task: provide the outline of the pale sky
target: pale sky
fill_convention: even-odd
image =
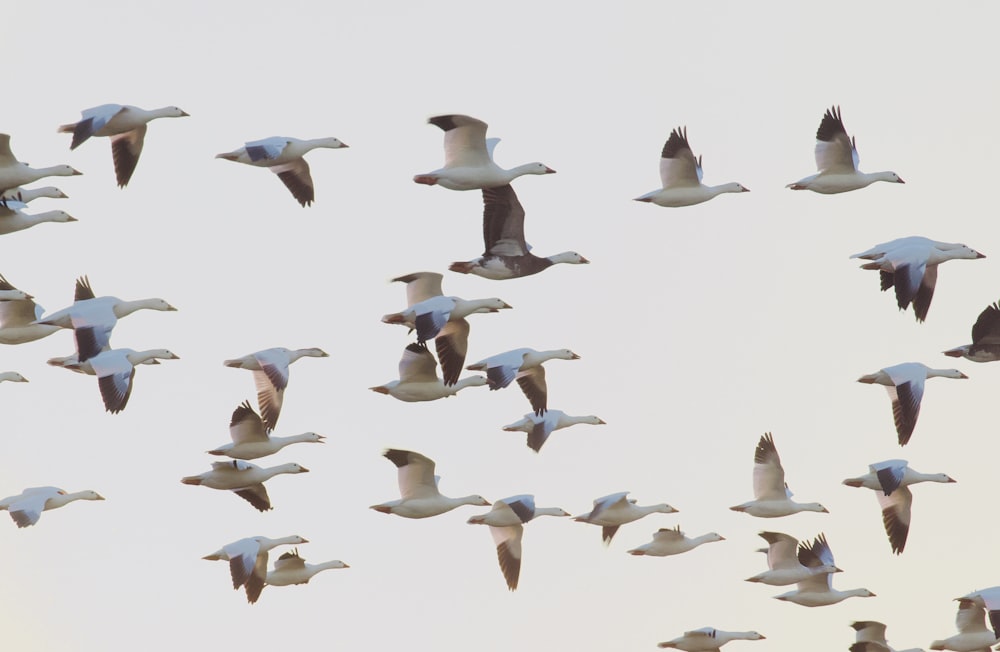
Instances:
[[[491,7],[458,3],[175,2],[16,2],[5,13],[6,100],[1,124],[17,157],[35,166],[69,163],[85,176],[48,179],[71,198],[36,201],[30,210],[64,209],[79,219],[0,237],[0,273],[51,312],[71,304],[75,278],[87,274],[98,295],[165,298],[177,313],[140,312],[120,322],[112,339],[117,347],[171,349],[182,359],[138,370],[129,406],[120,415],[105,414],[95,379],[46,366],[45,359],[73,352],[70,332],[0,351],[0,370],[19,370],[32,382],[0,385],[6,420],[0,440],[0,497],[41,485],[97,490],[107,501],[74,503],[21,530],[0,514],[0,648],[13,652],[324,649],[361,650],[645,650],[697,627],[760,631],[767,641],[731,643],[727,650],[757,652],[847,648],[853,641],[852,620],[882,620],[894,647],[920,647],[954,634],[955,596],[1000,583],[992,565],[999,528],[991,512],[992,464],[1000,450],[994,419],[1000,365],[955,361],[939,352],[967,342],[978,312],[1000,296],[1000,231],[994,215],[991,137],[1000,102],[995,81],[997,5],[990,3],[693,3],[564,4],[512,1]],[[608,425],[561,430],[535,455],[520,434],[500,430],[530,410],[520,390],[473,388],[444,401],[409,405],[366,389],[393,379],[407,335],[378,319],[405,306],[404,288],[388,279],[420,270],[444,272],[444,292],[466,298],[501,297],[515,310],[473,317],[468,362],[517,347],[573,349],[582,359],[547,363],[550,408],[602,417]],[[593,264],[557,267],[527,279],[499,282],[447,272],[448,263],[481,254],[481,194],[416,185],[411,176],[442,166],[442,133],[425,119],[458,112],[488,121],[503,168],[538,159],[559,172],[513,183],[527,213],[526,237],[540,255],[575,249]],[[380,456],[386,446],[416,450],[436,460],[443,494],[500,497],[532,492],[538,504],[585,514],[596,497],[628,489],[641,504],[666,502],[681,510],[624,525],[606,550],[596,526],[548,517],[526,525],[520,588],[507,592],[487,528],[464,523],[489,508],[465,507],[421,522],[380,514],[367,507],[398,497],[395,467]],[[324,433],[326,446],[296,445],[258,464],[302,463],[312,472],[269,481],[273,512],[259,513],[234,494],[180,484],[218,459],[203,452],[226,442],[232,409],[255,394],[250,372],[224,368],[221,361],[273,346],[324,348],[331,357],[295,363],[276,434]],[[908,234],[969,244],[988,258],[944,264],[926,324],[918,324],[848,255]],[[742,582],[766,568],[761,529],[809,539],[825,531],[841,569],[835,588],[866,587],[879,596],[811,609],[770,599],[787,589]],[[311,540],[298,549],[308,562],[343,559],[350,569],[324,572],[304,586],[267,587],[255,606],[231,588],[227,565],[200,558],[239,537],[293,535]],[[56,126],[78,120],[80,110],[106,103],[182,107],[191,117],[152,122],[137,170],[126,190],[116,188],[108,140],[92,139],[73,152]],[[839,104],[866,171],[893,170],[906,180],[832,197],[783,187],[814,172],[814,134],[825,109]],[[874,492],[839,484],[886,458],[906,458],[917,471],[950,473],[958,484],[914,486],[913,522],[904,554],[892,556]],[[739,181],[752,192],[671,210],[630,200],[657,187],[659,153],[671,128],[684,125],[710,185]],[[351,148],[309,154],[317,202],[303,210],[272,173],[212,158],[252,139],[338,137]],[[899,449],[885,389],[855,383],[859,376],[905,360],[964,370],[970,380],[930,379],[912,442]],[[760,520],[727,509],[750,499],[753,446],[772,431],[796,500],[822,502],[831,512]],[[641,559],[624,553],[677,523],[692,537],[713,530],[727,538],[681,556]]]

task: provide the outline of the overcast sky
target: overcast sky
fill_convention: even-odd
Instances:
[[[105,414],[95,379],[46,366],[45,359],[74,351],[70,332],[0,351],[0,370],[18,370],[32,382],[0,385],[5,422],[0,439],[0,497],[40,484],[99,491],[107,501],[69,504],[24,530],[0,520],[0,648],[14,652],[315,648],[349,650],[645,650],[697,627],[760,631],[768,640],[730,644],[752,652],[842,649],[853,643],[852,620],[884,620],[894,647],[922,647],[954,633],[955,596],[1000,583],[992,564],[999,530],[990,508],[998,441],[994,415],[1000,367],[945,358],[940,351],[969,342],[971,324],[1000,291],[1000,230],[995,217],[996,7],[993,3],[672,3],[567,4],[511,1],[500,4],[440,3],[175,2],[12,3],[0,47],[7,65],[2,123],[16,157],[35,166],[70,163],[85,175],[51,179],[70,199],[36,201],[30,210],[64,209],[79,219],[0,237],[0,273],[52,312],[72,303],[74,279],[87,274],[97,295],[167,299],[179,312],[139,312],[117,325],[116,347],[172,349],[181,359],[138,369],[130,402],[121,415]],[[537,455],[519,434],[500,430],[530,410],[520,390],[475,388],[436,403],[406,404],[366,389],[395,378],[407,331],[378,319],[405,306],[404,288],[388,279],[422,270],[444,272],[444,292],[466,298],[501,297],[515,309],[471,318],[469,362],[518,347],[573,349],[582,359],[547,363],[550,407],[607,421],[557,432]],[[414,184],[411,176],[442,166],[442,132],[425,120],[442,113],[463,113],[488,121],[501,167],[540,160],[559,173],[515,181],[535,254],[577,250],[593,264],[556,267],[532,278],[499,282],[447,272],[448,263],[481,254],[482,195]],[[596,497],[627,490],[642,504],[667,502],[680,510],[623,526],[607,550],[595,526],[547,517],[526,526],[520,588],[507,592],[487,529],[464,522],[487,508],[465,507],[422,522],[379,514],[367,507],[398,497],[395,467],[380,455],[385,446],[416,450],[436,460],[443,494],[500,497],[533,492],[538,504],[585,514]],[[222,367],[223,360],[273,346],[324,348],[331,357],[295,363],[276,435],[314,431],[328,436],[326,446],[298,444],[259,464],[301,463],[312,472],[269,481],[273,512],[260,513],[231,493],[180,484],[218,459],[203,452],[226,442],[232,409],[255,394],[251,373]],[[969,244],[988,258],[944,265],[926,323],[918,324],[848,255],[907,234]],[[761,529],[810,538],[825,531],[837,560],[836,588],[866,587],[879,596],[811,609],[770,599],[785,590],[741,581],[765,569]],[[226,564],[200,558],[241,536],[306,536],[300,552],[310,563],[340,558],[352,567],[320,574],[307,586],[268,587],[254,606],[232,589]],[[137,170],[126,190],[116,188],[108,140],[95,137],[71,153],[69,135],[55,132],[86,108],[109,103],[182,107],[191,117],[152,122]],[[814,172],[813,139],[823,111],[839,104],[866,171],[893,170],[906,180],[832,197],[783,187]],[[902,457],[919,471],[949,473],[958,484],[915,486],[913,522],[904,554],[892,556],[874,492],[840,485],[875,461]],[[684,125],[710,185],[737,181],[752,191],[677,210],[630,201],[659,186],[658,157],[671,128]],[[338,137],[351,148],[310,153],[316,204],[303,210],[272,173],[212,158],[254,139]],[[930,380],[912,442],[899,449],[885,389],[856,383],[857,377],[906,360],[962,369],[970,380]],[[763,432],[772,432],[796,500],[822,502],[831,512],[764,520],[727,510],[750,499],[753,450]],[[677,523],[692,537],[713,530],[727,538],[678,557],[638,558],[624,553]]]

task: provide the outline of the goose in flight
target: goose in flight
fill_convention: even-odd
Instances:
[[[765,518],[781,517],[805,511],[828,513],[827,509],[818,503],[799,503],[791,500],[792,494],[787,485],[783,468],[771,434],[766,432],[760,439],[755,449],[753,479],[754,500],[730,508],[731,510]]]
[[[965,379],[969,377],[956,369],[934,369],[918,362],[909,362],[886,367],[876,372],[859,377],[858,382],[866,384],[879,384],[885,386],[891,400],[894,422],[900,446],[906,445],[909,441],[918,419],[926,378],[939,377],[958,379]]]

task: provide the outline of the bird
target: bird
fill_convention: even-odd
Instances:
[[[522,494],[494,501],[491,511],[485,514],[469,517],[467,524],[487,524],[495,543],[499,565],[509,590],[513,591],[517,589],[521,565],[522,549],[523,525],[540,516],[549,516],[566,517],[571,515],[561,508],[535,507],[534,495]]]
[[[872,173],[863,173],[858,170],[859,159],[855,139],[848,136],[843,123],[839,106],[826,110],[816,134],[815,158],[819,172],[786,186],[794,190],[809,190],[823,194],[836,194],[861,189],[877,181],[882,181],[901,184],[906,183],[894,172],[888,171]]]
[[[469,324],[465,317],[477,313],[489,313],[512,307],[500,298],[466,300],[452,296],[443,296],[441,288],[442,274],[429,272],[419,272],[391,279],[392,281],[406,283],[407,309],[396,313],[388,314],[381,318],[384,323],[405,325],[417,331],[418,344],[424,345],[430,339],[434,338],[445,385],[455,385],[463,367],[468,347]]]
[[[899,445],[904,446],[909,442],[919,415],[925,380],[934,377],[941,377],[955,379],[965,379],[969,377],[956,369],[935,369],[918,362],[907,362],[883,368],[877,372],[861,376],[857,381],[866,384],[879,384],[885,386],[892,403],[893,417]]]
[[[45,211],[40,213],[31,214],[24,212],[27,203],[21,201],[4,199],[0,201],[0,236],[24,230],[43,223],[66,223],[79,221],[64,211],[58,210]]]
[[[232,441],[207,452],[214,455],[224,455],[234,459],[251,460],[270,455],[291,444],[303,442],[312,443],[324,443],[325,437],[313,432],[308,432],[297,435],[282,437],[269,436],[265,429],[262,419],[253,409],[248,401],[244,401],[233,411],[229,428]]]
[[[864,588],[851,589],[846,591],[835,590],[832,586],[832,572],[814,575],[797,582],[797,589],[774,597],[778,600],[790,602],[808,607],[825,606],[835,604],[851,597],[875,597],[874,593]],[[824,565],[835,566],[833,555],[828,543],[824,534],[819,534],[811,545],[803,541],[799,548],[799,562],[806,566],[819,566]]]
[[[559,410],[547,409],[543,415],[537,415],[533,413],[528,413],[519,421],[503,426],[503,431],[514,432],[518,431],[527,433],[527,446],[538,453],[551,434],[556,430],[565,428],[578,424],[603,425],[607,423],[595,415],[583,416],[571,416]]]
[[[1000,360],[1000,302],[994,302],[981,312],[972,328],[972,343],[953,348],[943,352],[945,356],[956,357],[963,357],[968,360],[980,363]]]
[[[710,200],[722,193],[738,193],[750,191],[739,183],[729,183],[718,186],[707,186],[702,183],[703,173],[701,157],[695,158],[688,142],[686,127],[673,129],[662,150],[660,162],[660,173],[662,188],[645,194],[634,200],[650,203],[665,207],[681,207],[699,204]]]
[[[32,296],[16,288],[0,274],[0,291],[8,297],[0,301],[0,344],[20,344],[37,340],[45,337],[61,329],[59,326],[51,325],[35,324],[36,320],[41,318],[45,310],[35,303]],[[24,298],[17,298],[15,292],[19,292]]]
[[[253,376],[258,395],[258,402],[265,427],[268,432],[274,429],[282,407],[284,392],[289,381],[289,365],[304,357],[330,357],[320,348],[308,348],[292,350],[280,347],[263,350],[234,359],[225,360],[223,364],[227,367],[245,369],[253,371]]]
[[[418,402],[431,401],[452,396],[467,387],[488,385],[486,376],[476,375],[458,379],[453,385],[445,385],[436,372],[437,363],[430,351],[416,343],[410,343],[404,350],[398,366],[399,379],[378,386],[370,387],[372,391],[388,395],[405,402]]]
[[[990,626],[996,636],[1000,637],[1000,585],[972,592],[955,600],[969,600],[976,606],[984,609],[990,623]]]
[[[579,264],[589,264],[589,260],[575,252],[569,251],[546,257],[540,257],[530,253],[531,247],[525,240],[524,231],[525,212],[510,184],[483,190],[484,214],[483,222],[484,254],[475,260],[454,262],[449,266],[450,271],[466,274],[472,274],[492,280],[502,280],[532,276],[558,263]]]
[[[745,581],[776,586],[784,586],[797,583],[818,575],[824,575],[842,571],[831,563],[827,563],[809,547],[799,547],[799,542],[796,538],[784,533],[764,531],[758,534],[768,543],[767,556],[768,570],[746,579]],[[802,563],[799,557],[807,557],[810,563]]]
[[[148,123],[157,118],[186,117],[190,115],[174,105],[151,110],[147,110],[131,105],[106,104],[81,111],[82,119],[78,122],[62,125],[56,130],[60,133],[70,133],[74,135],[69,149],[74,150],[91,137],[111,137],[112,152],[118,187],[124,188],[129,182],[136,168],[143,146]]]
[[[87,490],[71,493],[56,487],[35,487],[25,489],[21,494],[4,498],[0,502],[0,510],[6,510],[19,528],[24,528],[36,524],[41,516],[40,512],[59,508],[78,500],[105,500],[101,495],[92,490]]]
[[[268,572],[266,576],[266,585],[273,586],[284,586],[308,583],[313,576],[324,570],[350,568],[347,564],[339,560],[333,560],[317,564],[309,564],[299,555],[297,549],[291,552],[283,553],[275,562],[273,570]]]
[[[955,483],[954,479],[944,473],[924,474],[910,468],[906,460],[894,459],[869,465],[869,472],[863,476],[844,480],[843,484],[854,487],[862,487],[874,490],[882,510],[883,524],[894,554],[901,554],[905,547],[911,519],[912,493],[907,486],[921,482]]]
[[[675,513],[680,511],[665,503],[642,506],[637,505],[636,499],[630,499],[625,491],[598,498],[593,501],[593,508],[589,513],[573,517],[574,521],[602,526],[602,539],[605,545],[609,545],[620,526],[632,522],[652,513]]]
[[[17,187],[9,189],[0,193],[0,201],[7,201],[11,200],[25,203],[26,204],[38,198],[67,198],[68,196],[56,187],[50,186],[36,188],[27,188]]]
[[[709,652],[718,650],[727,643],[734,640],[764,640],[766,637],[755,631],[723,631],[708,627],[685,632],[683,636],[667,641],[658,643],[658,648],[672,648],[682,650],[686,652]]]
[[[869,260],[860,267],[866,270],[879,270],[881,291],[885,291],[894,286],[898,309],[904,310],[912,303],[916,320],[922,323],[926,318],[935,289],[939,265],[949,260],[985,258],[985,255],[963,244],[957,243],[941,243],[918,236],[898,239],[851,256]]]
[[[687,537],[680,529],[679,525],[674,528],[662,528],[653,533],[651,542],[641,545],[636,548],[627,551],[630,555],[641,556],[669,556],[687,552],[705,543],[722,541],[726,539],[714,531],[692,538]]]
[[[30,382],[23,375],[17,372],[11,371],[7,371],[5,372],[0,372],[0,382],[8,381],[11,382]]]
[[[304,140],[290,137],[270,137],[264,139],[246,142],[244,146],[230,152],[218,154],[214,157],[269,169],[278,176],[302,207],[310,206],[315,200],[315,190],[308,163],[303,158],[306,153],[317,148],[341,149],[349,146],[336,138],[330,137]]]
[[[552,359],[575,360],[580,359],[579,355],[568,349],[539,351],[529,348],[520,348],[491,356],[466,367],[469,371],[485,371],[490,390],[497,390],[507,387],[515,378],[537,415],[543,415],[547,409],[547,388],[543,363]]]
[[[34,324],[49,325],[73,329],[76,341],[78,359],[82,362],[102,351],[110,348],[110,335],[118,320],[139,310],[146,309],[161,311],[177,311],[174,307],[161,298],[154,298],[126,301],[113,296],[96,297],[87,276],[77,278],[75,288],[74,303],[68,307],[37,319]]]
[[[295,545],[309,542],[299,534],[275,539],[262,536],[247,537],[228,544],[217,551],[202,558],[206,560],[228,560],[234,590],[244,586],[248,603],[255,603],[264,587],[269,551],[280,545]]]
[[[434,171],[414,176],[414,182],[426,185],[439,185],[450,190],[473,190],[507,185],[516,178],[528,174],[542,175],[556,172],[540,162],[527,163],[508,170],[500,168],[493,160],[493,151],[499,139],[486,139],[487,123],[466,115],[450,114],[431,117],[427,121],[444,131],[445,166]]]
[[[286,463],[273,467],[263,468],[243,460],[224,461],[213,462],[211,470],[195,476],[188,476],[181,479],[182,483],[190,485],[200,485],[219,490],[230,490],[248,502],[259,511],[263,512],[273,509],[265,487],[263,483],[276,475],[304,473],[310,470],[296,463]]]
[[[885,637],[886,625],[877,621],[856,621],[851,623],[851,627],[856,631],[856,643],[849,647],[850,652],[925,652],[919,648],[912,648],[898,651],[889,646]]]
[[[131,395],[136,366],[154,359],[180,359],[177,355],[166,349],[153,349],[140,351],[125,348],[104,350],[82,362],[66,363],[60,366],[87,374],[97,376],[100,390],[106,411],[115,415],[125,409]]]
[[[371,506],[370,508],[381,513],[398,515],[405,518],[418,519],[440,515],[463,505],[490,506],[489,502],[479,495],[472,495],[456,498],[447,497],[440,494],[437,485],[438,477],[434,475],[435,465],[434,461],[419,453],[400,449],[386,449],[382,455],[397,467],[398,481],[401,499]]]
[[[765,518],[781,517],[805,511],[828,513],[827,509],[818,503],[799,503],[790,499],[792,495],[784,478],[785,474],[771,434],[769,432],[762,435],[755,449],[753,479],[754,500],[730,508],[731,510]]]
[[[0,192],[4,192],[19,186],[25,185],[49,176],[71,176],[83,174],[68,165],[59,165],[35,169],[24,163],[18,161],[14,156],[10,148],[10,135],[0,133]]]
[[[951,650],[955,652],[986,652],[992,646],[1000,641],[1000,635],[997,631],[997,625],[991,622],[993,629],[986,628],[986,607],[983,598],[964,597],[955,599],[959,602],[955,623],[959,633],[945,639],[933,641],[930,645],[930,650]]]

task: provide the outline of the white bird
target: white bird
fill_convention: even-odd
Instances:
[[[556,172],[542,163],[535,162],[524,164],[508,170],[500,168],[493,160],[493,151],[499,139],[486,139],[487,123],[465,115],[452,114],[432,117],[427,121],[444,131],[445,166],[428,173],[416,175],[413,180],[418,184],[437,185],[453,190],[468,190],[490,188],[506,185],[519,176],[530,174],[550,174]]]
[[[382,455],[397,466],[400,499],[372,506],[369,508],[385,514],[395,514],[402,517],[416,519],[431,517],[445,513],[463,505],[490,506],[489,502],[479,495],[471,495],[458,498],[450,498],[440,494],[437,485],[438,478],[434,475],[435,461],[415,452],[397,449],[386,449]]]
[[[939,264],[950,260],[963,259],[980,259],[986,256],[961,243],[942,243],[918,236],[896,239],[850,257],[869,260],[860,267],[866,270],[880,270],[880,290],[885,291],[894,286],[898,308],[904,311],[912,302],[917,322],[924,322],[935,290]]]
[[[308,432],[297,435],[283,437],[269,436],[260,417],[252,408],[248,400],[233,410],[229,429],[232,442],[206,452],[215,455],[223,455],[236,459],[251,460],[270,455],[291,444],[303,442],[310,443],[324,443],[325,437],[312,432]]]
[[[560,508],[535,507],[534,496],[529,494],[514,496],[495,501],[490,512],[469,518],[467,524],[484,524],[488,525],[495,544],[499,564],[509,590],[514,592],[518,585],[522,554],[523,525],[536,517],[545,515],[562,517],[571,515]]]
[[[994,302],[981,312],[972,328],[972,343],[953,348],[943,352],[946,356],[955,357],[963,357],[971,361],[980,363],[1000,360],[1000,302]]]
[[[965,597],[956,599],[959,603],[955,623],[959,633],[945,639],[933,641],[930,645],[930,650],[951,650],[955,652],[988,652],[991,646],[1000,642],[1000,635],[996,621],[991,622],[994,629],[986,628],[986,616],[987,604],[983,597],[975,594],[969,594],[976,597]],[[991,613],[991,621],[996,604],[989,606]],[[989,593],[992,603],[993,594]]]
[[[641,545],[636,548],[626,551],[630,554],[638,556],[667,556],[679,554],[689,551],[703,544],[725,540],[725,538],[713,531],[693,538],[687,537],[680,529],[679,525],[674,528],[662,528],[653,533],[651,542]]]
[[[660,173],[662,188],[645,194],[635,199],[635,201],[647,202],[666,207],[680,207],[693,205],[705,202],[723,193],[738,193],[750,191],[739,183],[729,183],[718,186],[707,186],[702,183],[703,173],[701,157],[695,158],[688,142],[686,127],[672,130],[662,150],[660,162]]]
[[[62,489],[55,487],[37,487],[25,489],[20,495],[6,497],[0,501],[0,510],[6,510],[20,529],[36,524],[41,516],[41,512],[59,508],[77,500],[105,500],[102,496],[96,492],[91,490],[69,493]]]
[[[510,184],[493,188],[483,189],[484,215],[483,219],[484,253],[475,260],[454,262],[449,266],[450,271],[466,274],[470,273],[493,280],[501,280],[524,277],[536,274],[555,264],[563,263],[574,264],[589,264],[589,260],[575,252],[569,251],[546,257],[540,257],[530,253],[531,247],[525,240],[524,231],[525,212]]]
[[[153,359],[180,359],[177,355],[166,349],[155,349],[140,351],[124,348],[104,350],[83,362],[67,363],[61,365],[66,368],[97,377],[102,398],[107,412],[115,414],[125,409],[131,394],[136,365],[147,363]]]
[[[675,513],[680,511],[665,503],[642,506],[637,505],[636,499],[630,499],[625,491],[598,498],[593,501],[593,508],[589,513],[574,517],[573,521],[594,524],[602,527],[602,539],[606,545],[610,545],[611,541],[621,525],[635,521],[653,513]]]
[[[430,401],[453,396],[466,387],[483,386],[488,384],[487,378],[479,375],[458,379],[455,384],[445,385],[436,373],[437,362],[430,351],[416,343],[411,343],[404,350],[398,366],[399,379],[391,381],[382,385],[368,388],[378,393],[386,394],[405,402],[419,402]]]
[[[894,554],[900,554],[904,550],[911,519],[912,492],[907,487],[915,483],[926,482],[955,483],[951,477],[943,473],[929,474],[920,473],[910,468],[906,460],[894,459],[869,465],[869,473],[855,478],[844,479],[843,484],[854,487],[862,487],[874,490],[881,507],[884,527]]]
[[[300,557],[297,550],[284,553],[274,562],[274,569],[266,574],[266,584],[270,586],[284,586],[308,583],[313,576],[324,570],[350,568],[347,564],[339,560],[333,560],[317,564],[310,564]]]
[[[219,490],[230,490],[248,502],[260,512],[272,509],[269,497],[263,483],[278,474],[292,474],[309,472],[307,468],[295,463],[286,463],[274,467],[264,468],[242,460],[212,462],[212,470],[198,475],[181,478],[182,483],[192,485],[200,485]]]
[[[23,375],[17,372],[11,371],[7,371],[5,372],[0,372],[0,382],[8,381],[11,382],[30,382]]]
[[[304,160],[303,155],[316,148],[327,148],[331,149],[348,148],[346,144],[336,138],[330,137],[306,140],[288,137],[270,137],[260,140],[247,142],[244,146],[233,151],[216,155],[215,157],[255,166],[268,168],[279,177],[302,207],[311,206],[315,197],[315,190],[308,163]]]
[[[826,563],[807,546],[800,547],[798,539],[787,534],[775,532],[762,532],[758,534],[768,542],[767,555],[768,570],[746,579],[745,581],[765,584],[773,586],[784,586],[797,583],[815,576],[838,572],[842,571],[831,563]],[[801,563],[800,557],[808,558],[811,563]]]
[[[26,204],[38,198],[67,198],[68,196],[60,190],[52,186],[48,186],[37,188],[27,188],[17,187],[0,192],[0,199],[5,201],[10,200],[21,202]]]
[[[267,431],[274,429],[282,407],[283,395],[289,381],[289,365],[304,357],[329,357],[327,353],[318,348],[310,348],[291,350],[281,347],[263,350],[234,359],[223,361],[226,367],[245,369],[253,371],[253,376],[258,395],[259,408]]]
[[[33,214],[25,213],[26,203],[12,199],[10,200],[0,200],[0,236],[24,230],[43,223],[66,223],[79,221],[64,211],[54,210]]]
[[[135,169],[142,151],[148,123],[156,118],[179,117],[188,117],[187,113],[175,106],[171,106],[150,110],[145,110],[135,106],[114,104],[106,104],[81,111],[82,119],[78,122],[62,125],[56,130],[60,133],[72,133],[71,151],[76,148],[91,137],[111,137],[113,159],[118,186],[123,189],[128,183]]]
[[[851,627],[856,631],[856,642],[849,647],[850,652],[925,652],[920,648],[911,648],[898,651],[889,646],[885,637],[886,625],[877,621],[856,621],[851,623]]]
[[[537,453],[555,430],[566,428],[578,424],[603,425],[607,423],[598,417],[592,415],[584,416],[571,416],[559,410],[547,409],[543,416],[532,413],[525,414],[521,420],[505,426],[501,429],[510,432],[518,431],[527,433],[527,446]]]
[[[68,165],[60,165],[35,169],[24,163],[18,161],[14,156],[10,148],[10,136],[6,134],[0,134],[0,193],[17,187],[28,184],[43,178],[51,176],[70,176],[83,174]]]
[[[217,551],[202,558],[206,560],[228,560],[234,589],[244,586],[248,603],[255,603],[264,587],[267,570],[268,555],[269,551],[280,545],[295,545],[308,542],[308,540],[297,535],[275,539],[259,536],[244,538],[226,545]]]
[[[872,173],[863,173],[858,170],[859,159],[855,139],[847,134],[841,116],[840,107],[833,107],[826,111],[816,134],[815,156],[818,173],[804,178],[785,187],[795,190],[810,190],[823,194],[835,194],[864,188],[877,181],[883,181],[895,183],[906,183],[894,172],[888,171]]]
[[[485,371],[490,390],[497,390],[507,387],[515,378],[536,414],[541,415],[547,411],[547,388],[543,363],[552,359],[576,360],[581,357],[568,349],[539,351],[529,348],[520,348],[491,356],[466,367],[466,369],[476,371]]]
[[[36,320],[41,318],[44,311],[42,307],[35,303],[32,296],[16,288],[0,274],[0,292],[4,293],[4,298],[0,302],[0,344],[20,344],[40,339],[60,330],[60,326],[36,324]],[[25,298],[20,298],[14,293],[20,293]]]
[[[909,362],[886,367],[877,372],[859,377],[858,382],[868,384],[879,384],[885,386],[891,400],[894,422],[900,446],[906,445],[910,439],[919,415],[925,380],[934,377],[940,377],[956,379],[968,379],[965,374],[955,369],[933,369],[921,363]]]
[[[804,511],[828,513],[827,509],[818,503],[799,503],[791,500],[792,494],[787,485],[783,468],[771,434],[766,432],[760,439],[755,449],[753,479],[754,500],[730,508],[731,510],[765,518],[781,517]]]
[[[434,339],[441,364],[444,383],[451,386],[457,382],[465,361],[468,345],[469,325],[465,317],[475,313],[489,313],[512,307],[499,298],[467,300],[452,296],[443,296],[441,286],[442,274],[429,272],[419,272],[392,279],[393,282],[402,282],[406,284],[407,300],[407,310],[382,316],[383,323],[405,325],[417,331],[418,344],[424,345],[427,340]]]
[[[686,652],[711,652],[719,649],[725,644],[735,640],[763,640],[767,638],[755,631],[727,631],[719,630],[709,627],[685,632],[683,636],[667,641],[658,643],[658,648],[672,648],[682,650]]]
[[[805,578],[797,583],[797,589],[774,597],[778,600],[791,602],[807,607],[826,606],[835,604],[851,597],[875,597],[875,593],[863,588],[852,589],[845,591],[835,590],[832,586],[832,573],[824,573]],[[835,566],[833,555],[825,536],[821,533],[810,546],[805,541],[800,544],[799,562],[807,566]]]

